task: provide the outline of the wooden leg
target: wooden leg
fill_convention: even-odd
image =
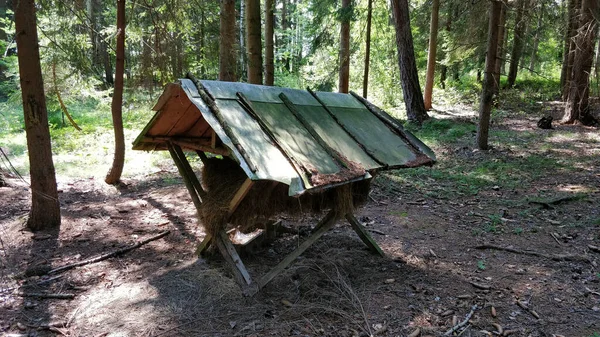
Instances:
[[[276,266],[258,281],[258,289],[262,289],[267,284],[278,275],[293,262],[307,249],[335,224],[335,211],[330,211],[321,221],[317,226],[319,229],[314,232],[292,252],[288,255]]]
[[[365,228],[360,223],[352,213],[348,213],[345,217],[363,242],[373,251],[377,253],[384,258],[385,255],[383,251],[369,234]]]
[[[208,234],[206,234],[206,235],[202,242],[198,244],[196,250],[195,254],[199,257],[200,257],[205,253],[212,243],[213,242],[213,238],[212,235]]]
[[[245,295],[253,295],[258,289],[254,284],[250,276],[238,254],[225,231],[221,230],[218,235],[214,240],[221,254],[230,266],[235,280],[241,287]]]
[[[205,198],[207,194],[203,189],[197,177],[179,145],[173,144],[173,148],[175,152],[179,158],[183,168],[187,175],[190,182],[195,189],[200,198]]]
[[[169,143],[168,146],[169,152],[177,167],[179,172],[183,179],[186,187],[199,214],[200,210],[201,202],[200,198],[185,168],[183,163],[180,158],[175,149],[175,145]]]

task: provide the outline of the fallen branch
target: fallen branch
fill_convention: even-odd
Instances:
[[[588,245],[589,250],[597,253],[600,253],[600,247],[599,247],[592,245]]]
[[[138,248],[148,243],[159,239],[169,234],[171,231],[166,231],[154,236],[149,238],[136,244],[126,248],[121,249],[90,259],[70,264],[63,266],[50,270],[47,274],[52,274],[65,271],[81,266],[98,262],[117,256],[121,255],[130,251]]]
[[[511,248],[507,247],[498,246],[494,245],[485,244],[474,247],[479,250],[488,249],[497,250],[511,252],[517,254],[534,256],[541,257],[556,261],[579,261],[590,262],[590,260],[587,256],[567,254],[553,254],[551,255],[529,250],[525,251]]]
[[[21,297],[32,297],[50,299],[72,299],[76,296],[75,295],[70,293],[59,293],[61,294],[53,293],[25,293],[21,292],[17,294],[17,295]]]
[[[547,200],[530,200],[529,203],[532,204],[536,204],[542,206],[542,208],[547,209],[553,209],[553,205],[557,205],[564,202],[580,200],[586,197],[586,195],[584,194],[578,194],[576,195],[568,196],[556,198],[557,199]]]
[[[530,308],[529,307],[527,303],[517,300],[517,305],[523,309],[531,314],[534,318],[539,319],[540,319],[540,317],[538,313]]]
[[[443,334],[447,336],[451,335],[459,329],[468,324],[468,323],[475,311],[478,307],[477,305],[473,305],[470,312],[467,315],[463,321],[457,324]]]
[[[369,231],[373,233],[385,236],[386,234],[383,232],[378,230],[372,229],[366,229]]]

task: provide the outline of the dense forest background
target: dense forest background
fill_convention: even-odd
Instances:
[[[203,79],[217,79],[219,70],[219,1],[176,1],[133,1],[126,5],[126,87],[137,92],[144,88],[152,96],[165,84],[183,76],[188,71]],[[116,3],[110,0],[68,1],[38,1],[37,10],[41,58],[52,118],[61,113],[54,91],[59,91],[66,103],[100,97],[113,85],[116,27]],[[338,1],[282,0],[274,4],[274,53],[275,85],[298,88],[309,87],[320,90],[336,90],[339,67],[338,57],[340,20],[350,19],[350,89],[362,93],[364,69],[367,10],[370,0],[355,1],[348,9],[342,10]],[[560,80],[569,10],[567,1],[520,0],[508,2],[504,19],[504,40],[502,74],[506,75],[513,56],[513,46],[518,45],[518,81],[533,81],[540,85],[553,85]],[[435,87],[461,90],[476,89],[481,78],[485,60],[489,1],[442,1],[439,10],[439,32]],[[398,106],[402,98],[393,23],[388,2],[373,0],[369,72],[369,97],[387,107]],[[8,3],[0,4],[0,43],[2,58],[0,97],[3,101],[14,102],[18,87],[12,12]],[[432,1],[410,1],[411,28],[414,39],[416,63],[424,84]],[[244,1],[236,1],[235,6],[236,31],[234,47],[237,54],[237,81],[247,81],[247,66],[245,49]],[[597,77],[593,89],[597,91]]]

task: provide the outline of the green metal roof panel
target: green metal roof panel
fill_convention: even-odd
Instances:
[[[309,171],[316,169],[317,172],[324,174],[335,174],[341,169],[327,152],[311,135],[294,116],[283,103],[276,104],[257,102],[252,102],[256,112],[261,116],[286,152],[296,160],[300,165],[304,167]]]
[[[379,119],[365,108],[355,108],[329,107],[330,111],[343,123],[348,132],[354,136],[360,143],[374,155],[376,159],[392,167],[406,165],[407,163],[416,159],[416,155],[410,146]]]
[[[379,169],[382,165],[373,160],[364,150],[334,119],[325,109],[323,106],[318,106],[296,105],[298,112],[304,116],[308,120],[310,124],[325,141],[328,145],[351,161],[361,164],[366,170]]]
[[[364,109],[366,107],[362,103],[349,94],[338,93],[322,92],[316,92],[316,94],[326,106],[333,107],[358,108]]]
[[[222,115],[227,121],[230,132],[234,132],[234,137],[238,140],[241,146],[246,152],[252,166],[256,167],[256,174],[259,179],[266,179],[280,181],[290,185],[291,179],[298,176],[295,170],[291,165],[289,161],[279,149],[271,143],[270,139],[265,135],[260,126],[253,118],[246,113],[237,101],[231,100],[216,100],[216,103]]]
[[[278,96],[279,92],[272,90],[274,87],[259,85],[254,85],[237,82],[227,82],[205,80],[200,81],[214,99],[237,99],[237,93],[240,92],[244,94],[249,100],[253,101],[275,103],[279,103],[281,102]]]

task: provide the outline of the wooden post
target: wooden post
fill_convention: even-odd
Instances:
[[[201,201],[189,176],[186,170],[182,161],[178,155],[174,145],[170,143],[167,143],[169,152],[177,167],[179,172],[182,177],[194,204],[199,216],[200,212]]]
[[[173,144],[173,148],[178,156],[183,167],[187,174],[190,181],[194,187],[200,198],[206,198],[207,194],[202,187],[197,177],[187,159],[180,146]]]
[[[352,213],[348,213],[345,217],[363,242],[373,251],[379,254],[380,256],[384,257],[385,255],[383,251],[369,234],[365,228],[360,223]]]

